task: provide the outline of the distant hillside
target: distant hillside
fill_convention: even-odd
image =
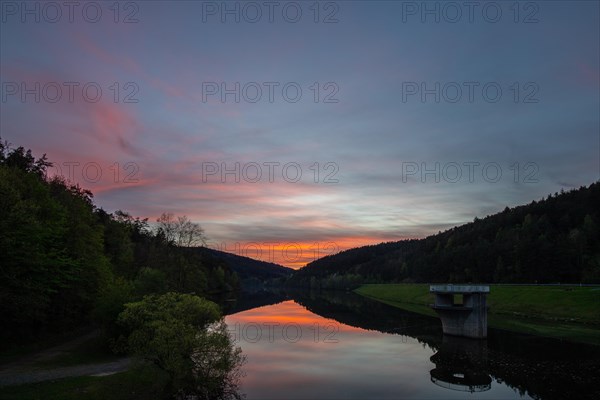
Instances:
[[[366,282],[479,282],[502,283],[534,282],[543,283],[556,282],[585,283],[600,282],[600,182],[586,187],[554,194],[540,201],[533,201],[529,204],[512,208],[507,207],[501,212],[420,240],[406,240],[356,248],[316,260],[295,273],[288,283],[294,286],[347,287]]]
[[[236,272],[237,276],[241,281],[242,285],[249,280],[253,279],[262,282],[269,280],[280,278],[286,278],[290,276],[294,270],[277,264],[261,261],[246,257],[204,247],[200,248],[201,252],[210,254],[214,258],[224,261],[232,271]]]

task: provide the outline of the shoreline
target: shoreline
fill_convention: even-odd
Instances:
[[[509,286],[499,285],[490,285],[488,326],[493,329],[498,329],[600,346],[600,314],[592,309],[600,303],[600,291],[595,287],[579,287],[524,285]],[[436,314],[428,305],[434,302],[428,290],[428,284],[365,284],[353,291],[364,297],[412,312],[437,318]],[[548,296],[553,296],[556,301],[544,310],[544,302]]]

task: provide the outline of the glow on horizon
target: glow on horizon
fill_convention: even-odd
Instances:
[[[31,148],[36,156],[46,153],[68,179],[95,193],[95,203],[111,213],[119,209],[152,222],[163,212],[186,215],[203,226],[213,247],[277,244],[271,261],[296,268],[332,251],[332,242],[338,250],[408,238],[421,238],[519,204],[525,204],[558,191],[592,183],[600,177],[599,135],[600,127],[599,3],[595,2],[540,2],[539,23],[519,24],[507,18],[498,23],[421,23],[417,17],[403,24],[401,2],[342,2],[338,23],[316,24],[309,18],[299,23],[222,23],[216,19],[203,24],[200,2],[156,2],[139,2],[138,23],[114,23],[109,8],[101,22],[24,23],[10,14],[0,25],[2,100],[0,111],[0,136],[17,146]],[[420,96],[402,99],[404,82],[456,82],[495,82],[504,89],[503,101],[422,101]],[[276,100],[253,102],[213,96],[206,102],[205,83],[223,83],[229,88],[251,82],[295,83],[304,90],[298,102],[285,101],[278,91]],[[479,170],[472,181],[465,170],[459,182],[420,173],[406,176],[405,163],[432,168],[437,164],[494,163],[502,168],[501,180],[492,181]],[[265,168],[261,181],[224,179],[218,173],[205,180],[203,166],[278,163],[279,169],[271,181]],[[56,102],[46,100],[53,90],[39,94],[10,94],[16,88],[53,83],[77,82],[72,102],[66,94]],[[522,101],[524,84],[534,82],[539,102],[514,102],[515,82]],[[303,176],[296,182],[280,170],[288,163],[300,165]],[[103,89],[101,99],[92,102],[82,88],[91,83]],[[534,182],[525,182],[528,162],[538,167]],[[302,254],[281,254],[297,244]],[[335,88],[337,102],[322,101]]]
[[[269,242],[222,243],[216,244],[210,240],[207,247],[217,250],[223,251],[265,262],[274,263],[296,269],[303,267],[313,261],[326,256],[336,254],[342,251],[361,246],[378,244],[382,242],[381,238],[357,237],[336,237],[335,241],[317,242],[281,242],[276,240]]]

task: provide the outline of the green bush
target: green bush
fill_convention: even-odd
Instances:
[[[119,323],[127,333],[127,344],[131,353],[152,363],[169,374],[171,386],[170,391],[183,398],[190,395],[202,398],[238,398],[237,383],[240,373],[239,367],[243,364],[244,359],[239,348],[235,348],[234,344],[220,315],[218,306],[214,303],[196,296],[171,292],[163,295],[146,296],[143,300],[125,305],[125,309],[118,318]]]

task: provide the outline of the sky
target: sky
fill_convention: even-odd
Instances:
[[[96,204],[111,213],[120,209],[153,222],[164,212],[187,216],[204,228],[210,247],[297,268],[321,256],[358,246],[408,238],[420,238],[560,191],[591,184],[600,178],[600,13],[598,1],[477,2],[343,1],[280,1],[236,2],[188,1],[74,2],[4,1],[0,3],[0,136],[15,146],[24,146],[54,162],[50,175],[60,174],[94,193]]]

